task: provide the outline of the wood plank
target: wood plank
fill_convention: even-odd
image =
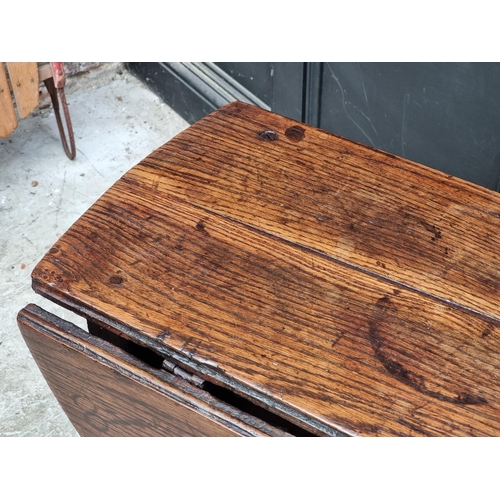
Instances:
[[[19,118],[23,119],[30,115],[38,106],[39,98],[39,81],[38,66],[36,62],[8,62],[7,67],[17,107]]]
[[[37,65],[38,65],[38,69],[39,81],[42,82],[50,78],[53,78],[52,70],[49,62],[38,62]]]
[[[32,273],[35,291],[172,357],[191,370],[258,401],[299,424],[305,423],[323,434],[346,433],[352,435],[498,435],[500,431],[500,322],[394,283],[322,254],[198,207],[137,182],[137,177],[129,174],[120,180],[78,221],[50,251]]]
[[[7,138],[17,127],[17,120],[12,100],[10,89],[8,84],[7,77],[4,67],[4,63],[0,63],[0,138]]]
[[[228,216],[403,284],[500,319],[500,194],[387,153],[376,150],[242,103],[232,103],[197,123],[154,152],[126,175],[131,181],[160,194],[172,194],[220,214]],[[278,141],[263,141],[258,136],[265,130],[277,131]]]
[[[19,313],[18,322],[21,332],[48,384],[71,421],[81,436],[220,436],[261,435],[265,434],[208,404],[188,394],[167,381],[177,378],[159,370],[153,370],[130,358],[127,354],[107,343],[91,336],[75,326],[52,315],[33,305],[29,305]]]

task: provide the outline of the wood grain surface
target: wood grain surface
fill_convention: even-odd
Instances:
[[[197,205],[233,218],[401,283],[499,318],[500,278],[500,194],[420,165],[241,103],[233,103],[194,125],[149,156],[127,174],[127,178],[148,190],[176,195]],[[265,130],[276,131],[278,140],[263,141],[258,135]]]
[[[7,78],[7,76],[3,62],[0,62],[0,137],[5,138],[9,136],[17,127],[18,124],[10,89]]]
[[[62,320],[34,305],[30,304],[18,314],[18,323],[22,334],[47,382],[74,426],[81,436],[257,436],[273,435],[283,436],[288,434],[215,401],[200,390],[190,386],[180,379],[161,370],[154,370],[112,345],[90,335],[72,324]]]
[[[33,110],[38,106],[39,98],[39,81],[38,66],[36,62],[8,62],[7,67],[17,107],[19,118],[23,119],[30,115]]]
[[[208,116],[163,146],[126,174],[61,238],[32,273],[35,291],[179,362],[185,368],[253,400],[319,435],[500,435],[500,394],[499,390],[500,344],[498,250],[500,206],[497,194],[418,165],[241,103],[233,103]]]

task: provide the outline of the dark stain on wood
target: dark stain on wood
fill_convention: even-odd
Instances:
[[[488,404],[486,398],[461,392],[454,396],[449,396],[436,391],[431,390],[426,387],[426,381],[424,377],[413,372],[409,369],[403,366],[403,364],[384,352],[385,342],[380,333],[380,325],[384,322],[386,314],[389,309],[393,312],[397,312],[397,308],[393,304],[389,296],[384,296],[376,301],[376,308],[380,311],[369,324],[368,335],[370,341],[376,358],[380,361],[386,370],[394,377],[401,382],[424,394],[439,400],[456,404],[471,405],[483,405]]]
[[[303,127],[297,126],[294,126],[287,128],[285,132],[285,136],[289,139],[294,142],[299,142],[303,139],[305,134],[305,130]]]
[[[199,220],[196,224],[196,229],[206,236],[209,236],[209,234],[205,227],[205,221],[203,220]]]
[[[421,221],[421,223],[425,229],[433,234],[435,236],[430,240],[435,241],[441,238],[442,236],[441,232],[436,226],[429,224],[424,221]]]
[[[482,338],[485,338],[489,336],[492,332],[492,328],[489,326],[487,326],[483,331],[481,335]]]
[[[116,286],[119,285],[123,284],[123,278],[119,276],[111,276],[109,279],[109,283]]]

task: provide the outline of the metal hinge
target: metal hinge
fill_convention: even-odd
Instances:
[[[173,362],[167,359],[163,359],[162,368],[171,373],[182,378],[192,384],[202,389],[202,387],[205,381],[201,378],[184,370],[178,366]]]

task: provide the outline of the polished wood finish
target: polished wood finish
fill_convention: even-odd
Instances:
[[[317,435],[417,436],[434,435],[500,435],[500,396],[498,378],[500,364],[499,259],[496,251],[500,242],[500,195],[400,158],[241,103],[233,103],[203,119],[151,154],[119,180],[54,246],[32,273],[34,290],[115,332],[176,361],[182,368],[244,396]]]
[[[192,387],[180,378],[158,369],[154,369],[111,344],[95,337],[68,322],[62,320],[34,305],[29,305],[18,314],[18,323],[23,336],[47,382],[74,426],[81,436],[256,436],[274,435],[281,436],[288,434],[216,401],[203,391]]]
[[[370,148],[328,133],[246,105],[235,103],[197,123],[153,153],[127,174],[126,181],[139,184],[144,190],[171,194],[220,214],[231,217],[285,239],[319,251],[337,259],[430,294],[497,317],[500,285],[500,195],[494,192],[390,154]],[[272,129],[280,137],[275,141],[262,141],[259,132]]]

